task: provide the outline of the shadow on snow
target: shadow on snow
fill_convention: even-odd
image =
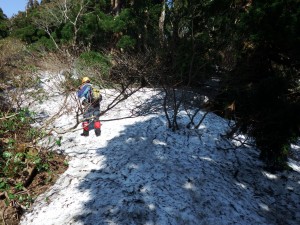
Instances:
[[[263,172],[263,165],[258,159],[258,152],[246,147],[227,151],[217,150],[216,146],[221,144],[220,134],[225,130],[219,127],[224,124],[223,120],[211,113],[204,121],[201,129],[196,131],[184,129],[174,133],[166,128],[164,116],[160,115],[130,124],[129,122],[118,136],[110,139],[105,147],[96,149],[98,155],[106,159],[99,164],[99,169],[91,171],[79,185],[79,191],[89,193],[90,200],[84,203],[84,209],[80,215],[73,219],[86,225],[91,224],[158,224],[162,225],[171,224],[299,224],[299,195],[293,196],[293,190],[299,190],[299,184],[289,181],[289,177],[300,176],[295,172],[287,172],[280,176],[272,176]],[[106,126],[113,125],[107,121]],[[102,133],[106,132],[104,127]],[[292,202],[288,201],[294,198]]]

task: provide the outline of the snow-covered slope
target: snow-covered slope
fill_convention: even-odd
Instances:
[[[188,118],[182,110],[179,115],[180,131],[173,132],[166,127],[166,119],[160,107],[162,95],[158,90],[143,89],[112,110],[102,117],[102,135],[98,137],[91,131],[89,137],[80,137],[81,130],[76,130],[62,135],[62,145],[57,149],[70,157],[69,167],[52,188],[37,199],[32,210],[23,216],[21,224],[26,225],[109,224],[182,225],[195,224],[300,224],[300,180],[299,161],[291,160],[294,171],[271,174],[263,170],[264,164],[258,159],[259,153],[254,147],[246,146],[234,149],[237,143],[230,143],[220,138],[228,128],[228,122],[212,113],[208,114],[198,130],[191,130],[184,128]],[[35,110],[46,116],[53,115],[60,106],[69,104],[70,113],[54,121],[55,128],[62,129],[74,126],[74,99],[70,98],[66,104],[62,96],[57,95],[36,106]],[[141,116],[117,120],[109,120],[130,116],[137,106]],[[112,91],[104,91],[103,108],[110,100]],[[299,153],[299,146],[293,145],[294,151]]]

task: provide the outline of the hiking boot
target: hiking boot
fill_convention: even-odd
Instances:
[[[89,136],[89,131],[83,130],[83,134],[82,132],[81,136]]]
[[[101,131],[98,127],[98,129],[95,129],[95,132],[96,136],[100,136],[101,135]]]

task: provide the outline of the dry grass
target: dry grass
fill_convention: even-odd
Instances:
[[[35,53],[29,51],[26,45],[17,39],[8,38],[0,40],[0,110],[2,117],[0,122],[3,124],[6,120],[5,115],[17,114],[22,104],[22,96],[25,90],[36,85],[38,81],[35,76],[40,70],[58,73],[69,66],[72,60],[66,57],[62,57],[52,53],[47,54]],[[23,172],[26,172],[26,167],[22,173],[25,179],[21,179],[16,173],[17,177],[1,177],[9,180],[11,187],[0,192],[0,225],[15,225],[19,224],[20,217],[24,213],[24,209],[18,205],[18,200],[10,199],[7,192],[13,193],[17,192],[14,186],[19,178],[24,187],[23,191],[34,199],[35,197],[49,189],[55,182],[60,174],[64,172],[67,168],[65,156],[54,153],[53,152],[51,158],[46,158],[49,165],[48,169],[36,173],[29,183]],[[3,140],[11,139],[15,140],[16,144],[15,151],[21,150],[16,146],[22,146],[23,143],[30,141],[26,137],[26,127],[15,131],[2,129],[3,132],[0,137],[0,144],[1,156],[3,151],[13,151],[6,148],[6,144]],[[5,91],[14,93],[9,100],[4,94]],[[0,178],[4,173],[0,167]],[[32,92],[33,96],[38,97],[35,92]],[[48,157],[45,152],[45,157]],[[31,165],[29,162],[27,165]]]

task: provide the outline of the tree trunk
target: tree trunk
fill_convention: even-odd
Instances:
[[[163,47],[164,47],[164,31],[165,15],[165,6],[166,4],[165,0],[163,0],[163,3],[161,13],[159,20],[159,32],[160,46]]]
[[[148,10],[145,10],[144,15],[145,13],[145,18],[144,22],[145,20],[144,27],[144,31],[142,35],[143,47],[144,50],[148,49],[147,48],[148,32],[149,15],[149,14]]]
[[[121,11],[121,7],[122,1],[120,0],[111,0],[111,3],[112,11],[115,15],[119,15],[120,11]]]
[[[33,7],[33,0],[28,0],[27,7],[27,9],[29,9]]]
[[[35,8],[39,6],[39,2],[36,0],[34,0],[33,4],[33,8]]]

